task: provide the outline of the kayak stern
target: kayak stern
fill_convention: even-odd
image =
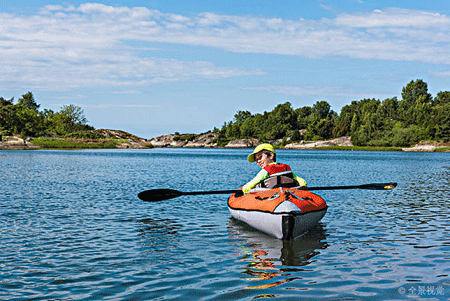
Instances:
[[[328,208],[324,199],[317,195],[306,190],[291,188],[275,188],[251,192],[243,196],[238,197],[233,194],[228,200],[228,207],[231,214],[234,218],[243,222],[251,226],[256,229],[266,233],[279,239],[290,240],[297,238],[310,230],[323,218]]]

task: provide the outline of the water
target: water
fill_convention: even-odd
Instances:
[[[329,210],[320,224],[304,237],[291,242],[283,242],[256,231],[231,218],[226,205],[227,195],[186,196],[156,203],[141,202],[136,195],[143,190],[155,188],[171,188],[183,191],[235,189],[254,176],[259,168],[246,162],[248,150],[208,149],[154,149],[148,150],[24,151],[0,151],[0,300],[255,300],[263,297],[278,300],[343,300],[408,300],[422,298],[429,300],[450,300],[450,215],[449,208],[450,154],[426,153],[310,151],[278,150],[278,161],[288,163],[298,175],[305,178],[310,186],[347,185],[381,182],[398,182],[399,186],[391,191],[339,190],[319,192],[328,202]]]

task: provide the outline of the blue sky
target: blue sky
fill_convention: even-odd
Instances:
[[[238,110],[248,110],[255,114],[271,110],[278,104],[289,101],[295,108],[314,105],[317,101],[326,100],[336,112],[351,101],[366,98],[383,99],[401,95],[402,88],[411,80],[424,79],[434,97],[439,91],[450,91],[450,1],[371,1],[359,0],[337,1],[233,1],[180,1],[172,0],[122,1],[6,1],[0,0],[0,97],[17,99],[30,90],[42,108],[58,110],[65,104],[74,104],[82,107],[90,124],[97,128],[121,129],[145,138],[149,138],[168,133],[201,133],[223,125],[224,121],[230,121]]]

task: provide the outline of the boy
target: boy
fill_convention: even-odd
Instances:
[[[253,152],[247,158],[250,163],[256,162],[258,166],[262,169],[252,180],[243,186],[242,190],[245,195],[260,182],[274,174],[286,171],[291,171],[291,167],[287,164],[279,163],[276,162],[276,154],[274,148],[271,144],[265,143],[257,146]],[[293,175],[293,180],[298,182],[299,186],[306,186],[307,184],[305,180],[292,173]]]

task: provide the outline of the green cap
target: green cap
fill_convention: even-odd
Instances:
[[[275,153],[275,149],[274,148],[271,144],[265,143],[258,145],[255,149],[247,158],[250,163],[251,163],[255,162],[255,154],[263,150],[271,151],[269,152]]]

